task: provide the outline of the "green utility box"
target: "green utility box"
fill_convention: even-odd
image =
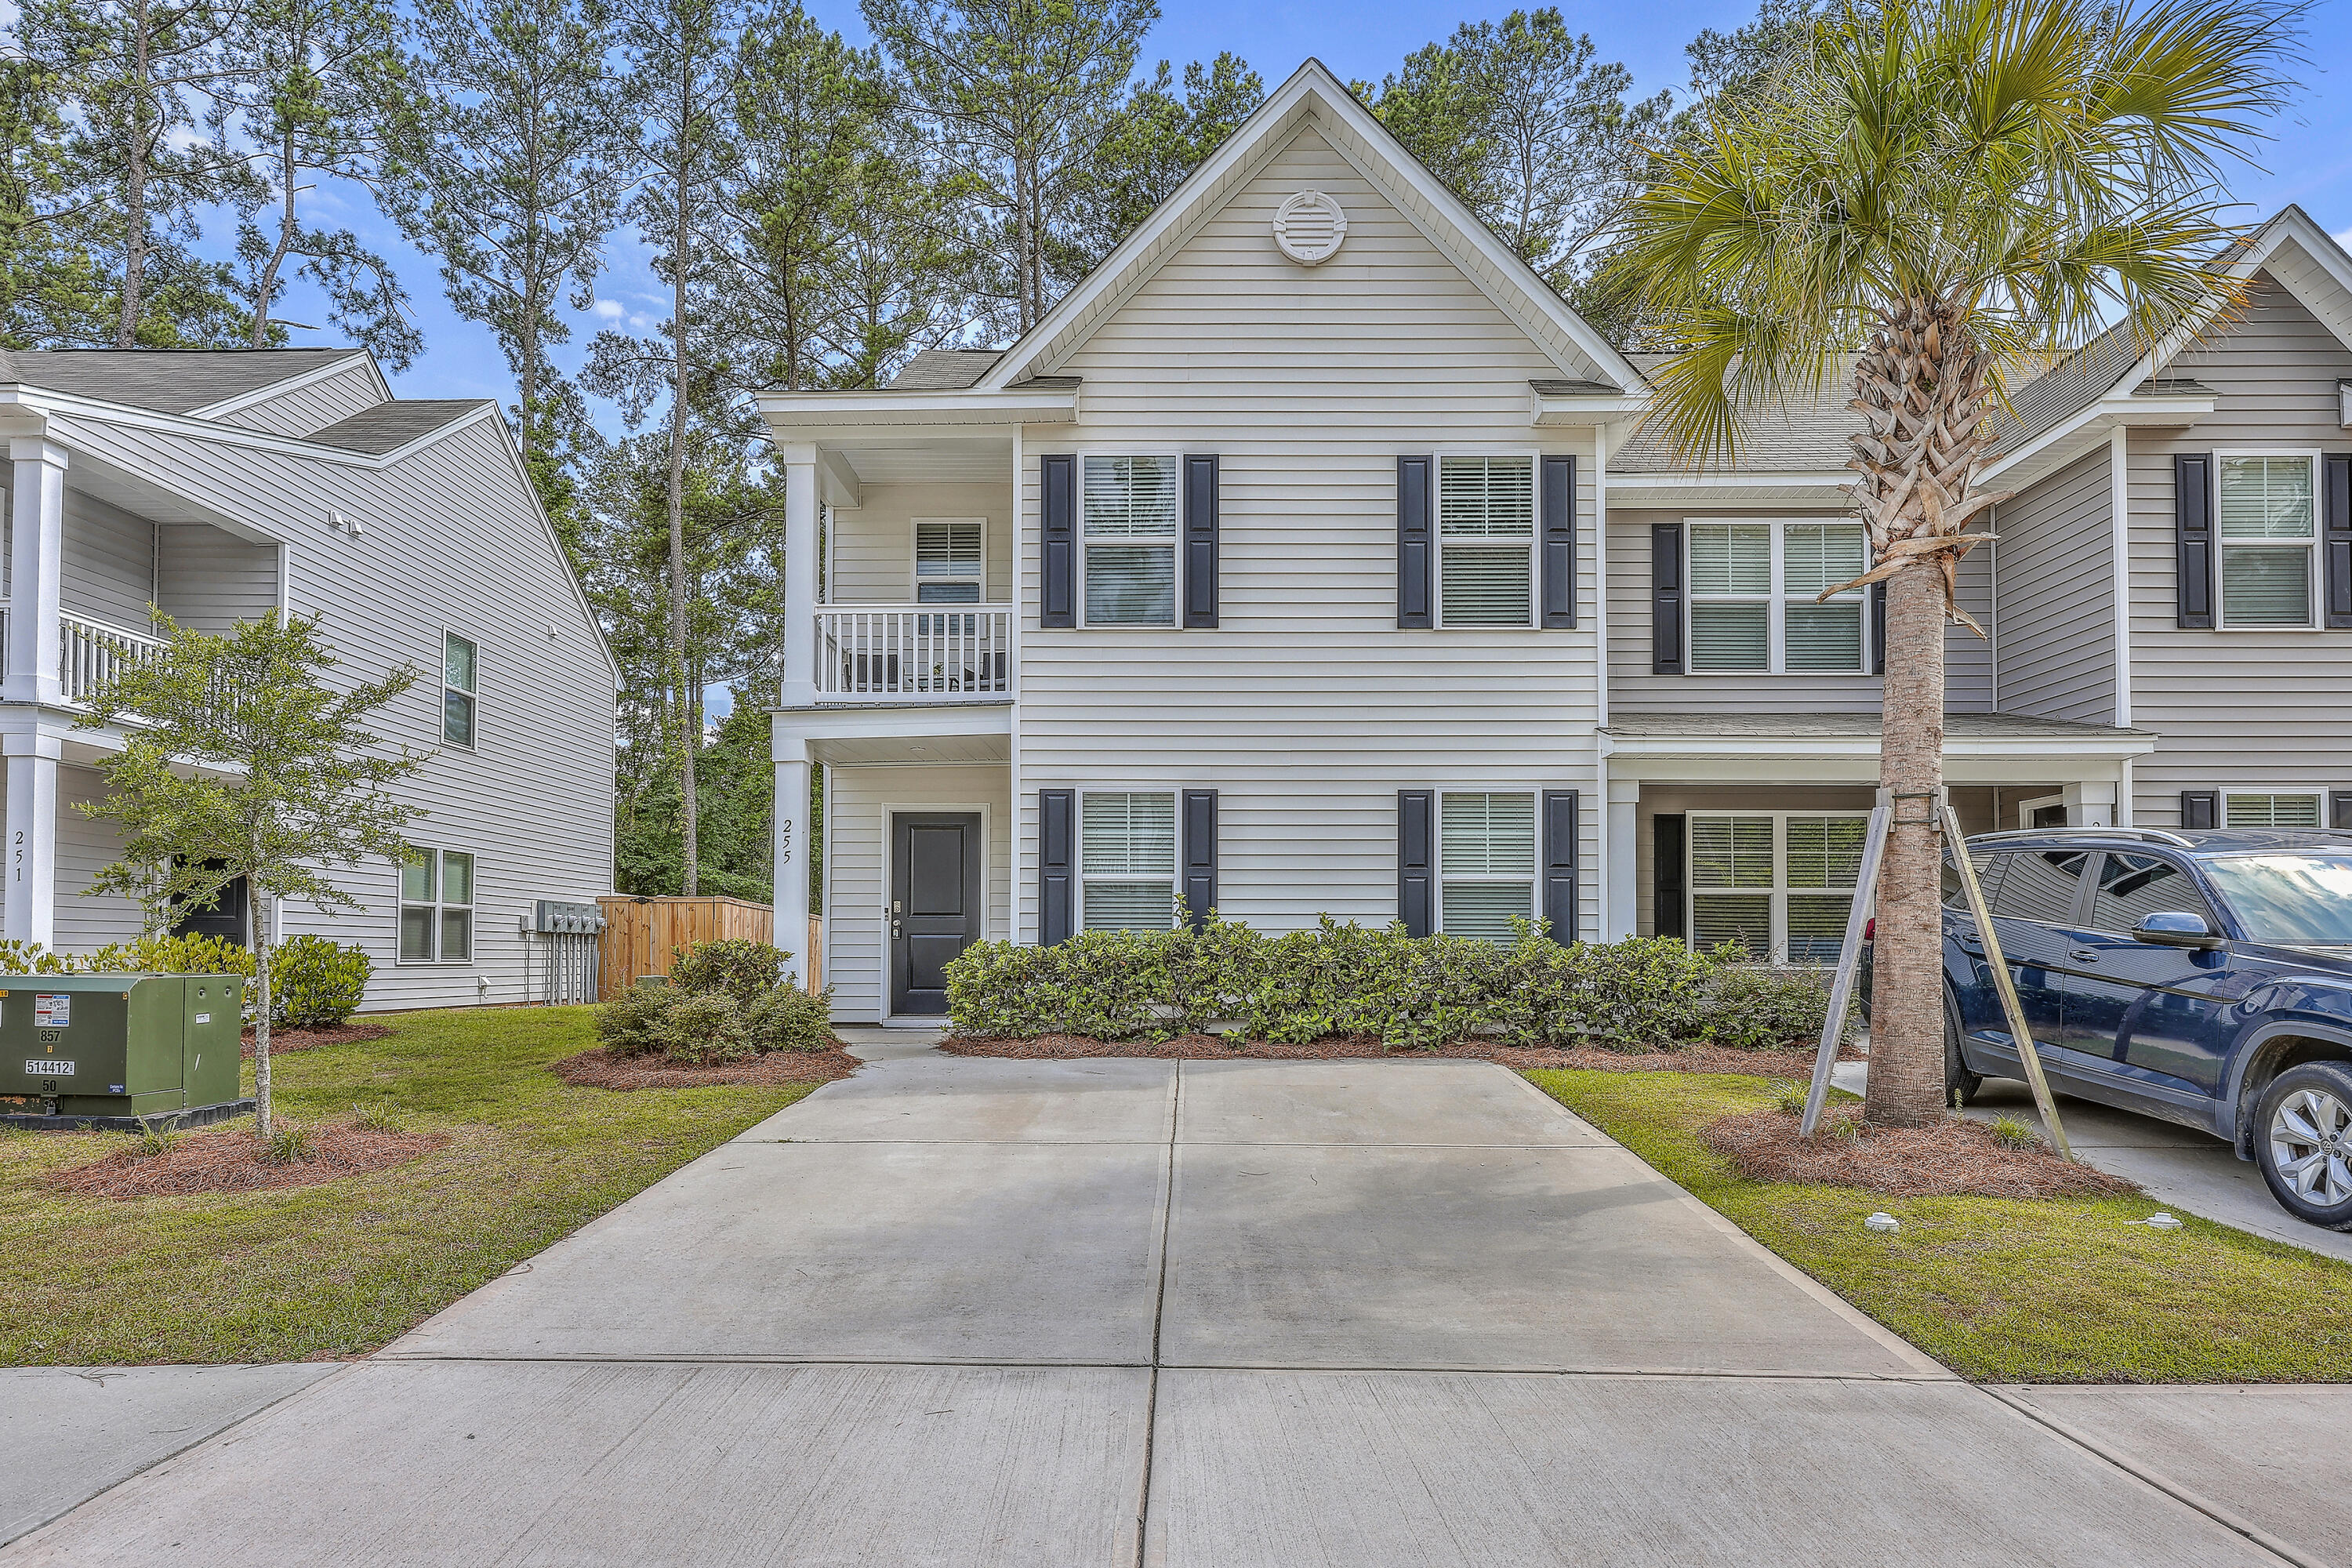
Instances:
[[[241,1097],[240,1047],[243,981],[238,975],[126,974],[0,975],[0,1110],[15,1122],[50,1119],[102,1124],[160,1117],[184,1122],[215,1120],[250,1107]]]

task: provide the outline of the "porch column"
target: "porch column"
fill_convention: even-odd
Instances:
[[[7,861],[5,903],[0,903],[6,938],[54,950],[58,764],[62,752],[61,738],[35,730],[0,734],[0,756],[5,756]]]
[[[773,851],[776,944],[798,955],[798,973],[804,982],[814,972],[806,951],[811,886],[811,837],[809,817],[811,771],[806,739],[784,730],[780,715],[772,732],[772,755],[774,772]]]
[[[9,599],[5,675],[0,691],[8,701],[59,705],[63,700],[59,666],[62,506],[68,457],[64,448],[40,437],[17,436],[10,439],[10,456],[14,468]],[[12,809],[16,787],[12,763],[10,790]]]
[[[2107,827],[2116,826],[2115,815],[2116,793],[2116,784],[2108,781],[2084,781],[2065,784],[2062,795],[2069,827]]]
[[[785,641],[782,658],[781,707],[794,708],[812,706],[815,699],[815,647],[820,520],[814,446],[787,446],[778,449],[785,478],[785,528],[783,584]]]
[[[1603,939],[1613,942],[1634,936],[1637,927],[1637,872],[1639,780],[1611,779],[1607,783],[1606,843]]]

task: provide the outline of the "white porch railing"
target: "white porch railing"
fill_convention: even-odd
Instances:
[[[143,662],[165,645],[161,639],[69,616],[60,616],[60,676],[65,701],[79,704],[86,700],[89,692],[128,666]]]
[[[1008,695],[1012,689],[1012,608],[1006,605],[904,606],[822,605],[815,609],[815,687],[819,701],[874,699],[946,700]]]

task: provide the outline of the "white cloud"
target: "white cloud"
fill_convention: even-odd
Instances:
[[[594,300],[593,311],[602,321],[612,321],[620,320],[625,313],[625,307],[615,300],[601,299]]]

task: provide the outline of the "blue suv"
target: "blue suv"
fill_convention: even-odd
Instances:
[[[2061,1091],[2210,1131],[2257,1163],[2278,1203],[2303,1221],[2336,1230],[2352,1229],[2352,831],[2045,829],[1979,836],[1968,847],[2047,1074]],[[2023,1074],[1972,917],[1948,865],[1944,934],[1947,1079],[1952,1104],[1964,1104],[1987,1077]]]

